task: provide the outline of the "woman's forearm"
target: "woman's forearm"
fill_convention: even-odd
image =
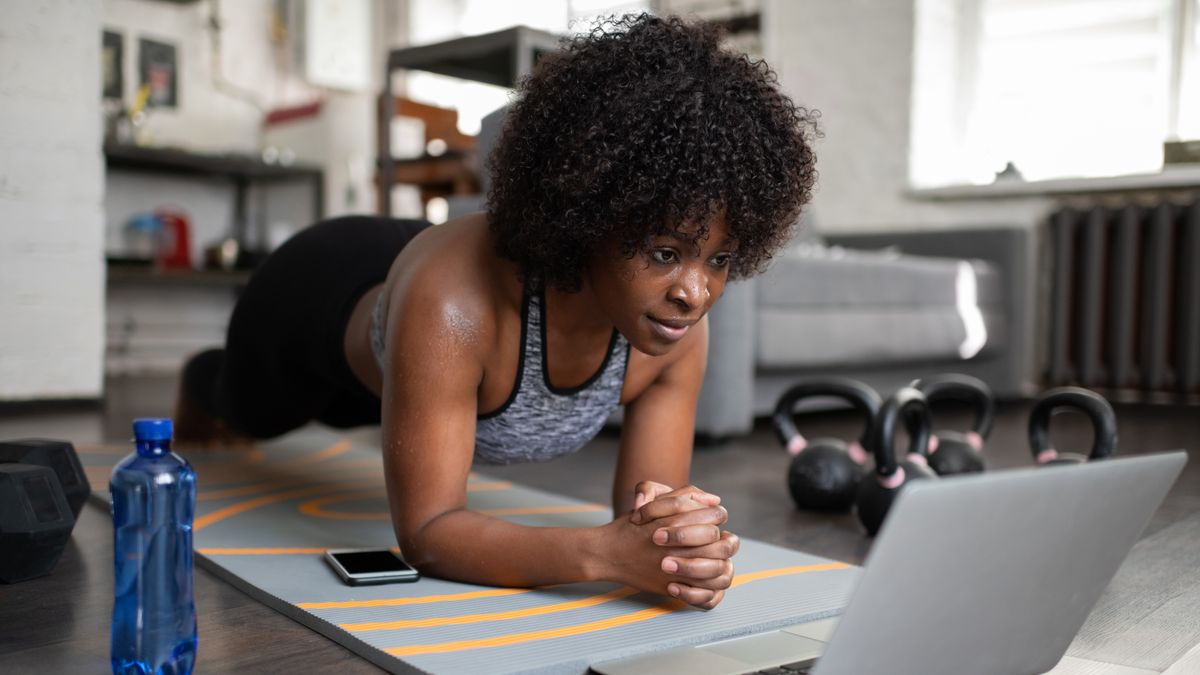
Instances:
[[[556,528],[523,526],[465,510],[454,510],[435,518],[410,535],[397,532],[406,560],[425,574],[472,583],[501,586],[524,587],[605,579],[604,528]]]
[[[522,526],[462,509],[448,511],[417,528],[396,528],[406,559],[426,575],[491,586],[528,587],[588,581],[611,581],[643,591],[672,596],[698,607],[710,608],[720,602],[733,577],[729,560],[737,551],[737,537],[719,530],[728,515],[718,507],[689,508],[701,504],[691,498],[697,488],[685,488],[663,496],[644,507],[646,522],[633,523],[630,517],[621,516],[604,525],[590,528],[555,528]]]

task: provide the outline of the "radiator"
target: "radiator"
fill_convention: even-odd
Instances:
[[[1107,391],[1125,399],[1158,400],[1194,399],[1200,390],[1200,203],[1195,197],[1186,202],[1133,203],[1062,208],[1050,217],[1050,292],[1046,383],[1051,386],[1071,384]]]

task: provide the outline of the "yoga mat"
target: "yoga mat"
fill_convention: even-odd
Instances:
[[[735,560],[736,578],[722,603],[712,611],[695,610],[672,598],[639,592],[613,583],[574,584],[530,589],[484,587],[426,577],[415,583],[355,587],[344,585],[321,557],[327,548],[394,547],[395,543],[388,516],[379,449],[357,446],[332,432],[307,430],[271,442],[250,453],[214,452],[188,455],[199,476],[194,536],[197,563],[271,607],[392,672],[584,673],[591,663],[738,636],[838,614],[845,605],[860,570],[852,566],[745,539]],[[514,522],[534,526],[589,527],[611,521],[609,508],[471,473],[468,485],[468,508]],[[129,449],[109,446],[78,446],[96,497],[107,502],[108,471]],[[197,662],[203,663],[203,634]]]

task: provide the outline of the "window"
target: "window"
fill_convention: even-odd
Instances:
[[[1027,180],[1149,173],[1161,170],[1163,140],[1200,138],[1200,71],[1197,67],[1200,0],[917,0],[910,177],[916,187],[992,182],[1009,162]]]

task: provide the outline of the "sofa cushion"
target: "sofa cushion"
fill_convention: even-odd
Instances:
[[[829,367],[834,366],[874,366],[884,364],[966,360],[1002,347],[1005,315],[998,309],[984,309],[964,315],[952,307],[885,307],[831,308],[815,306],[805,310],[768,308],[760,308],[756,320],[756,363],[760,369]]]
[[[797,246],[781,257],[758,282],[755,333],[755,357],[758,368],[797,368],[967,359],[998,346],[997,341],[1005,332],[1003,287],[996,271],[988,262],[909,256],[883,251],[851,251],[830,247]]]
[[[961,265],[968,264],[973,272],[977,302],[984,305],[1003,302],[1003,289],[993,265],[983,261],[963,261],[955,259],[905,255],[884,251],[860,251],[816,245],[801,244],[790,248],[776,259],[757,284],[759,307],[809,307],[815,305],[845,306],[872,305],[956,305],[963,289],[958,288]]]

